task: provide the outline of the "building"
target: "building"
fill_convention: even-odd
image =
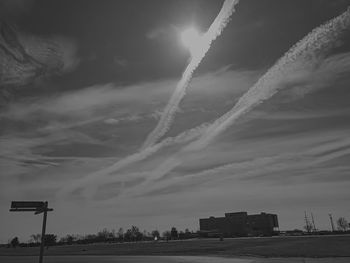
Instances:
[[[222,235],[226,237],[249,236],[270,236],[274,234],[278,228],[278,219],[276,214],[268,214],[263,212],[259,214],[248,215],[247,212],[235,212],[231,213],[225,213],[225,217],[214,217],[212,216],[208,218],[199,219],[200,227],[200,234],[203,236],[218,236]]]

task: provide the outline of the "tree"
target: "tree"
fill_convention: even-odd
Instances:
[[[338,230],[342,231],[346,231],[349,227],[349,223],[347,221],[344,217],[340,217],[337,221],[337,224]]]
[[[174,239],[178,239],[178,232],[176,228],[174,227],[172,227],[171,230],[171,238]]]
[[[142,240],[150,240],[148,239],[152,238],[151,234],[147,231],[145,229],[142,233]]]
[[[41,242],[41,234],[33,234],[30,236],[34,243],[38,243],[37,244]]]
[[[138,227],[134,226],[131,227],[132,239],[134,241],[139,241],[143,239],[143,235],[140,231]]]
[[[109,238],[115,239],[117,237],[117,233],[115,229],[112,229],[109,234]]]
[[[188,228],[186,228],[185,231],[185,238],[187,239],[191,238],[192,234]]]
[[[108,232],[107,228],[105,228],[101,231],[100,231],[97,233],[98,241],[103,242],[107,241],[107,240],[110,235],[109,230]]]
[[[127,229],[127,230],[124,235],[124,241],[128,242],[131,241],[132,241],[132,233],[131,229]]]
[[[12,247],[16,248],[19,244],[19,240],[18,237],[14,237],[11,241],[12,242],[10,242]]]
[[[162,236],[163,234],[163,238],[164,238],[168,241],[171,237],[171,232],[170,231],[167,231],[163,232]]]
[[[93,243],[98,241],[98,239],[97,235],[93,234],[89,234],[85,236],[83,240],[84,240],[84,243]]]
[[[124,232],[123,228],[120,227],[117,234],[119,241],[123,241],[124,239]]]
[[[73,242],[74,242],[76,238],[72,235],[69,234],[67,235],[66,236],[61,238],[59,242],[61,243],[65,243],[69,245],[73,244]]]
[[[56,244],[57,236],[58,235],[50,234],[46,234],[45,237],[45,246],[47,246],[48,247]]]
[[[137,241],[142,240],[143,236],[144,235],[140,232],[139,228],[133,225],[130,229],[128,229],[124,235],[124,240],[127,241]]]
[[[158,230],[153,230],[151,234],[154,240],[158,240],[160,236],[160,234]]]
[[[307,220],[306,219],[306,223],[304,227],[303,228],[308,232],[306,233],[311,233],[311,232],[313,229],[313,227],[311,223]]]
[[[67,235],[67,244],[71,245],[74,241],[75,240],[74,236],[70,235]]]

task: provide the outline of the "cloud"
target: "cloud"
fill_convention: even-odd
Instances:
[[[261,105],[221,136],[206,150],[189,157],[178,168],[155,180],[147,180],[153,176],[154,168],[159,166],[187,143],[184,139],[187,135],[165,144],[142,160],[117,172],[113,168],[115,162],[136,151],[151,128],[176,84],[175,80],[163,80],[124,86],[118,86],[114,84],[97,85],[77,90],[65,91],[54,96],[40,95],[9,104],[0,114],[0,121],[7,136],[1,135],[4,144],[0,147],[2,165],[6,163],[6,178],[13,178],[2,186],[8,189],[21,182],[23,192],[27,197],[47,186],[55,193],[70,185],[85,181],[91,173],[105,171],[106,167],[112,167],[107,176],[98,176],[92,182],[97,191],[87,192],[97,207],[122,202],[126,198],[152,200],[161,197],[169,203],[168,195],[172,198],[180,193],[188,197],[201,196],[202,192],[216,189],[215,196],[221,187],[228,194],[228,185],[234,185],[233,190],[242,192],[236,184],[251,189],[256,184],[267,184],[266,189],[273,188],[268,184],[288,182],[299,185],[302,181],[297,172],[307,174],[310,170],[310,178],[317,178],[318,168],[326,164],[339,162],[346,167],[336,169],[335,164],[324,169],[320,176],[323,181],[332,181],[327,172],[337,173],[333,180],[343,181],[347,169],[342,158],[346,158],[348,149],[339,149],[339,145],[345,143],[347,119],[346,104],[340,104],[336,93],[330,96],[314,86],[318,86],[318,75],[326,80],[322,88],[345,89],[349,80],[345,72],[349,54],[344,53],[328,57],[316,67],[296,67],[280,85],[287,85],[290,92],[282,94],[285,99],[280,101],[278,95],[267,105]],[[204,122],[213,120],[228,110],[257,79],[262,71],[236,70],[228,66],[194,78],[171,133],[176,135]],[[79,190],[69,197],[78,202],[82,202],[85,190],[91,185],[82,183]],[[328,100],[336,102],[337,108],[318,108],[316,103],[328,95]],[[310,100],[307,110],[297,106],[301,100]],[[315,161],[312,167],[299,159],[303,157]],[[301,94],[295,87],[303,87],[312,91]],[[338,138],[339,142],[327,146],[327,142]],[[94,156],[94,148],[97,144],[100,154]],[[329,151],[321,160],[317,155]],[[74,149],[82,147],[85,155]],[[12,195],[7,192],[3,192],[7,197]],[[317,145],[325,147],[318,150]],[[111,151],[103,147],[112,147]],[[50,179],[44,174],[51,174]]]
[[[316,127],[320,127],[316,132],[333,129],[330,136],[336,138],[340,136],[332,125],[328,127],[327,123],[333,123],[333,125],[340,125],[339,129],[348,129],[347,123],[350,116],[345,104],[339,104],[338,98],[332,98],[320,92],[322,88],[331,88],[340,90],[338,94],[343,94],[350,80],[346,73],[348,69],[347,65],[350,54],[344,53],[331,56],[317,63],[318,67],[297,67],[295,72],[289,71],[288,77],[278,84],[282,86],[287,85],[291,88],[288,92],[280,92],[285,99],[281,101],[278,95],[267,104],[263,104],[246,116],[245,120],[241,120],[234,128],[234,148],[243,147],[237,137],[244,139],[244,147],[246,147],[247,140],[263,141],[262,149],[275,149],[277,145],[283,145],[290,150],[289,144],[300,147],[310,145]],[[174,168],[180,164],[178,160],[173,158],[173,153],[185,146],[178,141],[179,146],[171,151],[162,148],[158,154],[164,156],[161,160],[156,155],[146,161],[152,166],[156,168],[143,175],[147,180],[134,189],[126,190],[127,194],[139,193],[157,183],[158,180],[166,180],[167,176],[171,173],[169,167]],[[202,163],[213,166],[227,162],[232,158],[251,158],[257,150],[257,145],[251,146],[254,150],[232,155],[232,152],[224,150],[227,148],[232,150],[232,146],[223,144],[216,151],[209,147],[205,153],[215,152],[211,154],[202,154],[198,152],[192,155],[187,155],[175,172],[191,163],[196,170],[206,169]],[[348,148],[341,152],[335,148],[336,154],[326,156],[322,158],[312,155],[315,160],[314,165],[319,165],[330,160],[342,158],[348,154]],[[338,101],[335,105],[330,108],[318,105],[315,101],[319,101],[327,97],[329,101]],[[113,179],[100,177],[101,182],[113,180],[123,180],[131,175],[125,172]],[[290,106],[300,104],[298,99],[311,101],[305,105],[309,108],[301,108]],[[300,142],[285,141],[287,137],[288,141],[294,136],[301,137]],[[302,86],[306,90],[301,94],[294,88]],[[250,167],[258,173],[262,171],[259,167],[254,165]],[[230,132],[220,140],[232,140],[229,136]],[[294,167],[289,164],[282,169],[287,170]],[[300,148],[296,148],[297,152],[296,157],[301,155]],[[134,170],[142,169],[139,163]],[[327,138],[324,133],[320,138],[326,140]],[[255,122],[258,128],[251,127]],[[270,142],[265,144],[264,138]],[[299,164],[307,166],[303,161]],[[278,148],[277,155],[282,150]]]
[[[146,37],[149,39],[154,40],[160,38],[170,38],[175,32],[176,34],[176,28],[173,26],[159,26],[150,30],[146,33]]]
[[[3,19],[15,20],[19,18],[22,15],[30,11],[31,7],[33,6],[34,0],[2,0],[0,3],[0,17]]]
[[[39,37],[22,33],[4,21],[0,21],[0,80],[1,92],[0,96],[3,101],[6,101],[6,98],[13,93],[14,89],[18,89],[50,76],[60,74],[72,70],[78,65],[79,61],[76,55],[77,47],[75,43],[70,39],[61,37]]]
[[[152,175],[149,176],[148,181],[152,181],[157,180],[173,170],[188,158],[188,156],[205,149],[208,145],[215,138],[226,130],[239,119],[251,111],[265,101],[269,99],[282,88],[283,76],[292,70],[298,67],[300,63],[308,65],[316,59],[322,58],[331,52],[335,46],[336,40],[340,38],[350,22],[349,9],[340,15],[315,29],[296,44],[269,69],[238,101],[231,109],[219,118],[216,119],[205,131],[198,140],[189,144],[176,154],[170,157],[153,171]]]
[[[213,42],[222,32],[230,20],[230,18],[235,10],[235,5],[238,4],[239,0],[225,0],[221,9],[214,21],[210,26],[207,32],[202,35],[195,48],[192,47],[191,52],[191,57],[189,62],[171,97],[165,108],[157,125],[147,137],[141,149],[144,149],[156,143],[170,129],[175,117],[176,112],[179,108],[179,104],[185,95],[188,87],[195,71],[210,48]]]
[[[112,163],[107,157],[117,160],[121,157],[131,153],[140,146],[146,133],[159,118],[160,112],[176,83],[174,80],[161,80],[156,81],[124,86],[117,86],[113,84],[97,85],[81,89],[62,92],[54,95],[39,94],[10,103],[3,108],[0,114],[0,121],[2,128],[0,153],[4,164],[10,165],[7,173],[13,175],[27,173],[34,173],[39,167],[37,162],[41,162],[40,169],[50,169],[50,174],[54,171],[51,166],[58,163],[59,167],[69,167],[74,159],[84,172],[85,160],[79,165],[79,161],[89,156],[96,159],[96,164]],[[187,119],[187,112],[196,115],[199,123],[208,120],[208,112],[202,102],[208,100],[212,102],[208,107],[209,111],[228,97],[237,97],[258,77],[259,71],[236,71],[225,67],[216,71],[195,77],[189,91],[189,98],[183,102],[183,110],[180,119]],[[189,123],[183,123],[176,129],[186,130]],[[88,172],[98,170],[99,165],[97,165]],[[147,89],[147,100],[144,94]],[[70,180],[77,179],[75,175]],[[235,88],[231,89],[234,82]],[[76,167],[73,171],[76,175]]]
[[[148,82],[125,86],[118,86],[111,84],[96,85],[76,90],[64,92],[53,96],[38,96],[13,103],[9,105],[0,113],[0,117],[15,120],[35,119],[41,116],[47,119],[51,116],[64,116],[78,120],[94,119],[96,117],[106,119],[106,115],[119,120],[139,120],[144,115],[150,114],[154,119],[159,118],[160,111],[176,84],[175,80],[158,80],[160,81]],[[197,109],[201,111],[206,108],[211,108],[217,103],[228,98],[231,101],[240,94],[257,78],[259,71],[237,71],[225,66],[225,68],[199,76],[194,78],[188,93],[188,97],[184,102],[182,106],[186,111],[192,109]],[[210,105],[201,105],[202,101],[209,100],[213,103]],[[146,100],[144,94],[147,90]]]
[[[210,98],[212,103],[216,101],[220,103],[221,98],[225,98],[225,94],[239,94],[243,92],[243,89],[250,85],[257,76],[257,72],[253,71],[239,71],[229,70],[229,66],[225,68],[194,79],[190,90],[192,96],[197,100]],[[130,107],[129,99],[133,97],[133,102],[137,101],[139,103],[128,110],[130,114],[133,110],[135,115],[136,114],[135,110],[139,107],[141,107],[143,112],[147,112],[146,107],[150,107],[154,110],[154,105],[149,103],[147,99],[147,105],[142,105],[146,100],[140,100],[141,89],[148,89],[148,96],[156,95],[159,97],[158,101],[165,101],[164,92],[170,93],[169,87],[176,84],[172,81],[170,85],[163,85],[170,82],[161,82],[125,87],[122,89],[115,89],[112,91],[105,94],[109,94],[102,98],[115,99],[114,104],[119,106],[120,111],[125,103],[126,107]],[[189,132],[187,131],[180,135],[165,141],[156,146],[155,149],[158,149],[174,143],[191,140],[203,127],[199,127]],[[125,158],[126,163],[130,163],[133,159],[138,160],[142,160],[154,152],[153,148],[148,151],[137,153]],[[112,171],[121,166],[117,163],[112,167],[108,168],[100,173],[87,176],[87,178],[91,179],[90,177],[100,180],[100,176],[108,175],[109,171]],[[200,117],[198,121],[204,120],[205,121],[207,117],[207,112],[203,111],[203,105],[197,111]],[[108,106],[108,101],[103,100],[103,105],[111,111],[112,110],[111,106]],[[94,99],[94,103],[98,103],[99,100],[97,96],[92,96]],[[143,133],[138,133],[138,140],[142,139]],[[65,107],[58,107],[58,108],[67,110],[70,106],[66,105]],[[197,104],[191,101],[191,109]],[[84,103],[80,103],[79,106],[85,108]],[[231,88],[233,84],[236,84],[235,90]],[[95,93],[101,95],[101,89]],[[217,87],[214,91],[212,88],[213,85]],[[125,93],[129,96],[120,96]],[[70,101],[73,96],[69,96]],[[79,101],[84,101],[81,97]],[[50,103],[51,107],[55,103]],[[123,167],[125,162],[121,162]],[[131,94],[137,96],[134,98]],[[77,184],[81,185],[82,181]],[[144,129],[139,132],[145,131]]]
[[[106,119],[104,122],[108,124],[118,124],[120,121],[116,119],[112,118],[108,118],[110,119]]]
[[[350,153],[350,142],[347,137],[350,127],[344,130],[343,128],[328,130],[311,131],[300,133],[296,133],[286,136],[282,134],[278,136],[262,137],[258,136],[252,139],[244,139],[231,136],[232,146],[227,145],[227,140],[216,144],[206,151],[189,157],[174,171],[166,176],[147,185],[141,184],[129,189],[125,189],[127,193],[125,198],[135,195],[142,197],[165,195],[176,195],[195,191],[212,185],[235,184],[240,184],[245,181],[251,181],[252,184],[261,182],[282,185],[286,183],[294,184],[329,181],[337,181],[350,182],[346,174],[349,170],[346,160]],[[142,176],[146,178],[155,171],[152,170]],[[257,134],[259,134],[259,124],[254,127]],[[112,195],[108,197],[115,200]],[[163,161],[158,160],[158,165]]]
[[[125,68],[126,67],[129,65],[129,62],[125,59],[118,57],[120,56],[115,56],[113,60],[114,63],[119,67]]]
[[[291,107],[290,104],[302,99],[314,101],[308,94],[316,93],[331,86],[337,85],[339,89],[345,89],[349,80],[346,73],[350,53],[334,54],[322,60],[316,60],[314,64],[304,64],[300,63],[288,72],[288,77],[282,80],[277,84],[283,87],[282,91],[273,97],[268,104],[263,104],[240,121],[235,129],[242,132],[247,136],[252,136],[255,130],[247,130],[245,125],[255,121],[260,124],[269,120],[277,122],[279,120],[301,120],[306,119],[323,121],[328,118],[347,115],[346,109],[342,108],[334,109],[327,109],[323,106],[323,111],[319,108],[308,114],[313,107],[314,102],[308,104],[309,109],[299,108]],[[179,114],[177,123],[181,123],[181,119],[190,119],[189,112],[192,111],[199,124],[214,119],[229,108],[240,96],[246,90],[253,84],[261,71],[239,71],[231,70],[229,66],[216,71],[193,79],[193,83],[181,107],[184,112]],[[151,97],[158,97],[159,105],[162,105],[175,82],[169,81],[152,83],[127,87],[120,89],[107,88],[106,96],[101,96],[101,104],[109,108],[108,99],[115,99],[120,107],[123,101],[129,108],[130,104],[137,101],[137,106],[144,112],[150,111],[146,116],[152,116],[159,108],[152,104],[144,105],[145,100],[138,100],[140,92],[146,85]],[[165,158],[178,150],[183,145],[181,140],[174,138],[158,145],[161,155]],[[263,129],[256,136],[261,139],[264,135],[268,137],[280,134],[285,136],[294,132],[293,127],[284,125],[277,128]],[[135,157],[135,161],[139,162],[146,157],[150,167],[157,167],[157,156],[151,150],[152,158],[147,154],[140,159]],[[99,172],[95,179],[102,183],[121,179],[129,176],[126,172],[114,179],[110,179]],[[183,126],[175,125],[174,130],[180,132],[186,130],[186,128],[195,126],[192,120]],[[219,161],[219,159],[226,160],[230,153],[224,153],[213,159],[212,157],[207,161],[214,160]],[[155,174],[147,177],[146,185],[157,173],[165,173],[160,167]],[[214,110],[210,118],[207,111],[203,110],[203,104],[205,109]],[[89,88],[78,94],[88,94],[92,90]],[[107,174],[116,172],[115,167],[108,170]],[[96,93],[101,95],[101,90],[95,87]],[[68,104],[64,107],[56,107],[60,109],[69,109]],[[168,147],[175,144],[179,145],[173,149]],[[305,90],[302,94],[298,91],[301,87]],[[98,94],[95,98],[95,102],[99,101]],[[312,129],[313,122],[309,121],[310,127]],[[93,105],[87,104],[85,107],[89,108]],[[140,169],[139,163],[134,168]],[[166,161],[161,167],[166,167]],[[192,156],[187,158],[192,161]],[[142,137],[145,133],[139,133]],[[71,95],[66,98],[72,99]],[[136,109],[136,105],[131,108]],[[211,104],[206,105],[207,101]],[[321,92],[319,96],[323,97]],[[288,111],[285,109],[294,109]],[[95,182],[93,179],[90,183]],[[171,166],[177,163],[176,161]]]
[[[125,117],[121,117],[117,119],[113,118],[111,118],[104,120],[105,123],[115,125],[115,124],[119,124],[121,122],[136,122],[141,120],[146,117],[149,118],[153,117],[153,114],[147,116],[143,116],[136,114],[134,115],[128,115]]]
[[[53,36],[53,41],[58,45],[60,50],[61,50],[61,59],[63,66],[62,64],[61,72],[64,73],[72,71],[79,65],[81,60],[78,56],[78,43],[74,40],[70,38],[66,37],[59,36],[55,36],[54,38]]]

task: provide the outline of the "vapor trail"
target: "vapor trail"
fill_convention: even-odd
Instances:
[[[235,11],[234,6],[238,4],[239,0],[225,0],[225,1],[218,15],[207,31],[202,37],[201,42],[201,46],[196,48],[196,49],[191,55],[191,59],[183,74],[181,79],[178,83],[175,90],[170,99],[164,110],[158,123],[154,130],[150,133],[143,144],[142,149],[144,149],[152,145],[160,139],[169,129],[172,123],[180,102],[184,96],[187,88],[194,72],[208,51],[210,47],[212,42],[221,34],[223,30],[230,20],[231,15]]]
[[[344,30],[348,28],[350,24],[350,8],[344,13],[315,29],[296,44],[263,75],[254,86],[249,89],[239,100],[233,108],[210,125],[204,124],[198,127],[184,132],[173,138],[168,138],[150,147],[144,149],[119,161],[113,165],[101,171],[92,174],[72,184],[64,190],[80,187],[85,183],[96,182],[96,179],[101,180],[103,176],[107,176],[133,163],[144,159],[158,151],[164,147],[178,143],[185,143],[199,138],[198,140],[191,143],[176,154],[171,157],[155,170],[145,183],[161,177],[182,163],[186,155],[198,150],[205,148],[217,135],[224,131],[240,117],[251,110],[256,106],[273,96],[279,89],[278,82],[290,65],[298,59],[307,59],[318,54],[325,54],[333,48],[337,39],[340,37]]]
[[[234,11],[234,7],[240,0],[225,0],[221,9],[218,15],[207,31],[202,37],[202,45],[196,49],[192,55],[191,60],[184,72],[181,79],[177,85],[175,90],[163,112],[159,122],[156,127],[148,136],[139,152],[131,155],[100,171],[91,174],[84,178],[72,183],[72,184],[64,189],[64,193],[82,186],[82,183],[89,183],[94,182],[97,178],[100,179],[127,166],[132,163],[143,160],[154,153],[158,151],[162,148],[180,142],[188,142],[199,137],[208,126],[208,124],[205,124],[185,132],[173,138],[168,138],[155,145],[156,141],[167,132],[172,122],[180,101],[184,97],[186,89],[192,77],[193,73],[210,48],[212,42],[217,38],[228,23],[232,14]]]
[[[325,55],[334,48],[338,40],[344,31],[350,27],[350,6],[345,12],[324,24],[314,29],[310,33],[297,43],[281,58],[258,80],[256,84],[247,91],[238,101],[232,109],[212,123],[202,136],[196,141],[188,145],[187,149],[201,149],[205,147],[217,136],[233,124],[238,118],[251,110],[264,101],[272,97],[282,87],[277,83],[283,79],[284,75],[289,68],[295,66],[294,62],[298,59],[309,59],[321,55]]]
[[[209,127],[209,123],[203,123],[203,124],[191,129],[185,131],[175,137],[169,137],[154,145],[135,153],[128,156],[118,161],[110,166],[106,168],[90,174],[84,178],[76,180],[72,182],[59,191],[58,196],[64,196],[68,193],[78,188],[83,187],[88,184],[94,183],[98,183],[98,181],[102,181],[106,178],[111,176],[118,171],[128,166],[133,163],[143,160],[162,149],[168,146],[180,143],[184,143],[192,141],[196,139]],[[118,180],[119,177],[114,180]]]
[[[294,66],[296,60],[309,59],[319,55],[325,55],[335,46],[337,41],[345,30],[350,27],[350,7],[345,12],[333,19],[311,31],[308,35],[298,42],[263,75],[254,86],[249,89],[238,101],[232,109],[216,120],[201,134],[198,140],[192,142],[174,155],[170,157],[152,172],[145,182],[138,186],[140,188],[151,181],[156,180],[168,173],[186,160],[188,154],[192,154],[197,151],[204,149],[213,139],[233,124],[237,119],[245,114],[264,101],[272,97],[282,86],[278,85],[290,68]]]

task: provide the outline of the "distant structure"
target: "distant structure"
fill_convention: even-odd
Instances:
[[[199,219],[200,229],[200,235],[206,237],[214,237],[218,236],[233,237],[256,236],[271,236],[275,234],[279,227],[278,223],[278,219],[276,214],[268,214],[263,212],[259,214],[248,215],[247,212],[233,212],[231,213],[225,213],[225,217],[214,217],[212,216],[208,218]]]
[[[329,217],[330,219],[332,232],[336,231],[335,230],[333,219],[332,215],[333,214],[329,213]]]

